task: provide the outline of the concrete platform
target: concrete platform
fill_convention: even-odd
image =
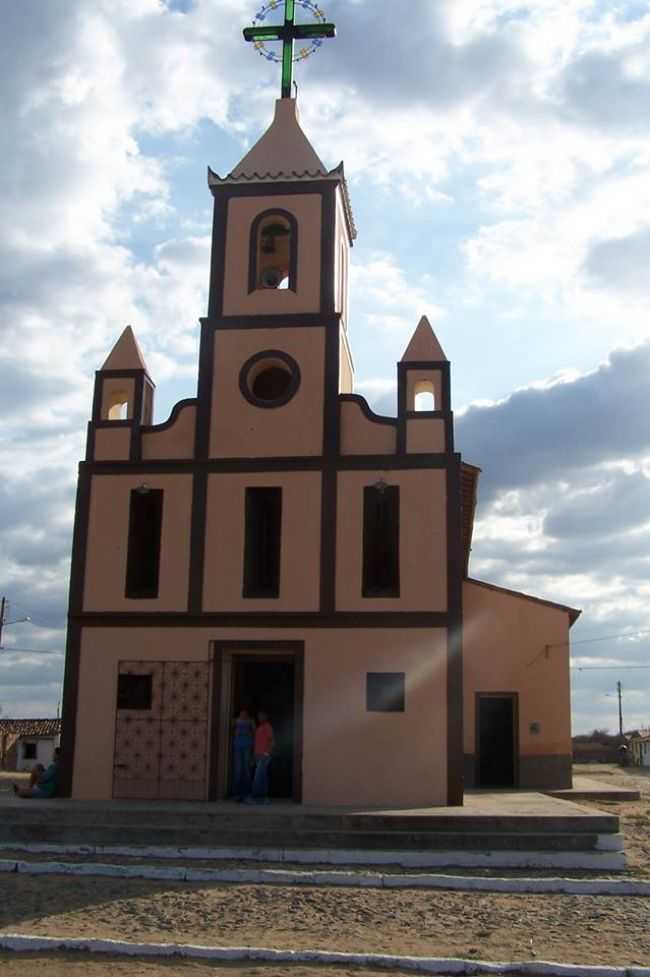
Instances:
[[[547,796],[557,799],[577,802],[582,801],[612,801],[616,802],[637,801],[641,799],[641,791],[635,788],[627,788],[620,785],[610,785],[597,778],[579,775],[573,775],[573,788],[564,790],[550,791]]]
[[[0,795],[0,845],[58,845],[127,846],[131,848],[228,849],[230,857],[246,859],[249,852],[304,852],[310,861],[318,861],[323,854],[373,861],[389,852],[427,854],[443,865],[483,863],[487,855],[493,865],[531,864],[599,868],[599,858],[609,870],[624,866],[618,817],[583,808],[574,803],[533,792],[506,791],[492,792],[468,791],[464,808],[382,809],[308,806],[280,803],[260,807],[226,803],[188,803],[132,801],[22,800],[11,794]]]

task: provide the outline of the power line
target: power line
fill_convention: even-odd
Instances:
[[[63,655],[64,651],[57,649],[30,649],[11,647],[6,647],[0,648],[0,657],[4,654],[20,653],[29,654]]]
[[[581,644],[599,642],[609,640],[615,640],[627,637],[636,637],[641,635],[650,634],[650,628],[633,632],[626,632],[614,635],[609,635],[582,639],[575,641],[571,641],[572,646]]]
[[[650,665],[620,665],[598,666],[581,666],[574,665],[570,666],[571,670],[583,671],[592,670],[627,670],[650,669]]]

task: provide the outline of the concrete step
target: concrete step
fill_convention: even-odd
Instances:
[[[615,833],[619,832],[619,818],[609,814],[524,816],[518,815],[469,815],[369,814],[339,813],[321,814],[274,812],[266,808],[242,806],[234,812],[195,812],[186,808],[175,810],[142,805],[96,808],[69,808],[63,805],[40,807],[23,805],[3,808],[0,820],[0,831],[11,825],[42,827],[54,825],[67,829],[108,828],[139,832],[145,829],[181,829],[184,833],[205,832],[216,834],[231,832],[263,833],[280,832],[290,835],[312,832],[402,832],[434,834],[525,833],[532,834]]]
[[[554,832],[500,832],[485,830],[470,832],[360,831],[330,830],[313,831],[267,830],[256,828],[207,830],[142,823],[137,830],[116,825],[88,825],[4,823],[0,825],[0,840],[3,844],[16,843],[65,843],[70,844],[187,847],[293,848],[308,849],[344,849],[422,851],[595,851],[599,843],[599,833],[590,831]]]

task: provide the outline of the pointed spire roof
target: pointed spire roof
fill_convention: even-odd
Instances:
[[[432,361],[436,362],[448,360],[426,316],[422,317],[402,357],[401,362]]]
[[[327,172],[316,151],[301,128],[296,98],[279,98],[275,104],[275,115],[271,124],[262,137],[234,168],[230,176],[239,179],[243,177],[250,179],[272,176],[324,176]]]
[[[328,172],[300,126],[296,99],[283,98],[276,101],[274,118],[270,127],[234,169],[230,175],[236,178],[246,177],[250,178],[281,174],[288,176],[315,176],[324,175]]]
[[[343,163],[328,171],[300,126],[296,99],[282,98],[276,101],[274,118],[272,124],[258,141],[230,173],[222,178],[208,166],[208,185],[213,193],[226,184],[309,181],[316,179],[330,180],[341,185],[345,214],[350,238],[353,242],[357,237]]]
[[[136,339],[131,326],[127,325],[101,368],[102,371],[111,370],[143,370],[148,373],[142,352]]]

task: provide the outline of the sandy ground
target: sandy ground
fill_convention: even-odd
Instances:
[[[106,973],[113,977],[362,977],[386,977],[387,971],[372,971],[346,967],[334,968],[327,967],[307,968],[300,966],[275,967],[234,965],[230,966],[208,964],[196,962],[181,963],[172,961],[126,961],[121,958],[105,957],[100,960],[81,955],[44,956],[36,955],[18,959],[0,954],[0,974],[4,977],[30,977],[45,974],[49,977],[106,977]],[[413,975],[390,970],[391,977],[413,977]]]
[[[587,775],[591,778],[600,780],[608,786],[618,785],[637,788],[641,793],[641,799],[637,802],[595,801],[591,802],[579,801],[581,805],[598,809],[604,812],[618,815],[624,837],[629,871],[637,875],[650,875],[650,768],[621,768],[615,765],[583,764],[574,767],[574,772]]]
[[[58,936],[93,936],[152,942],[174,941],[232,946],[242,945],[478,958],[513,961],[547,959],[583,964],[650,965],[649,900],[638,898],[503,895],[442,892],[273,888],[248,886],[228,887],[200,884],[165,884],[136,880],[4,876],[0,881],[0,930]]]

